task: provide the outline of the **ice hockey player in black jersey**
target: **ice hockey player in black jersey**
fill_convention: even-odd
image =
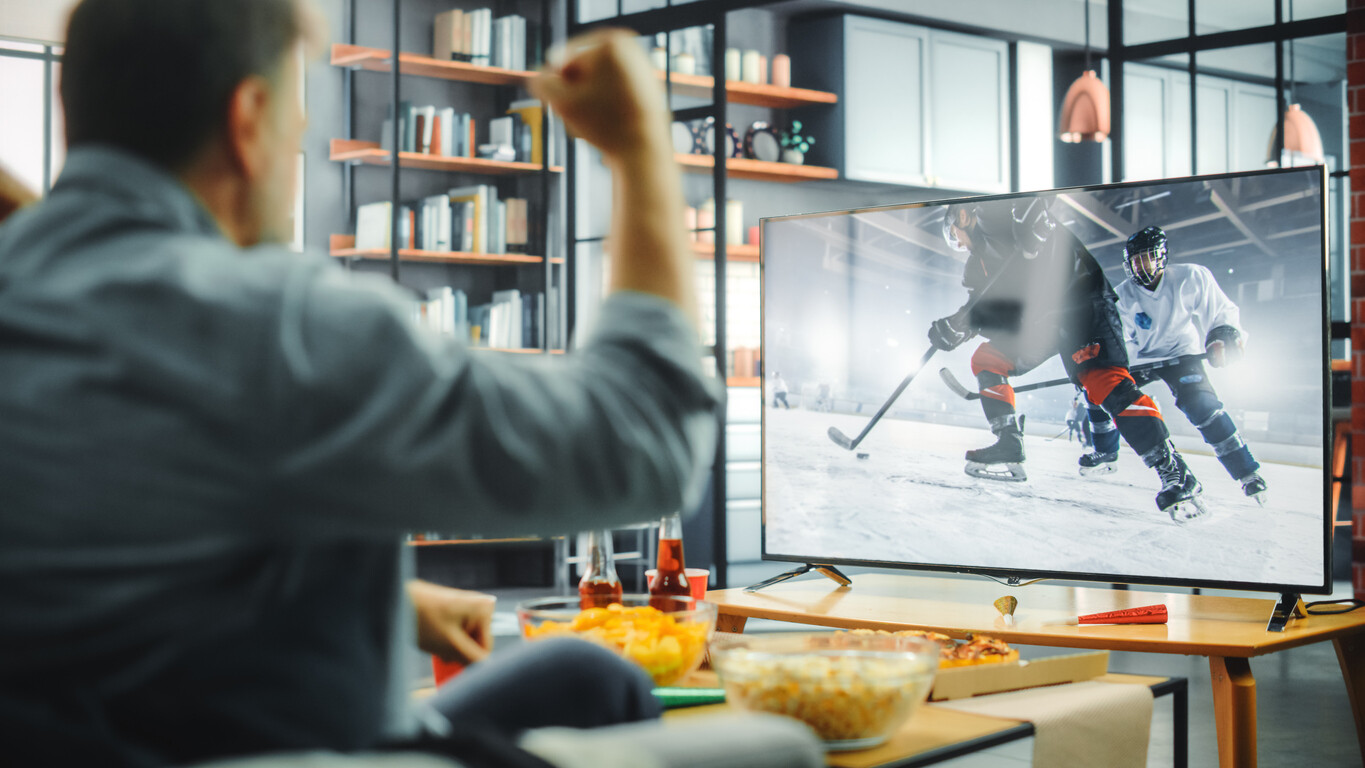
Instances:
[[[1205,354],[1211,366],[1218,368],[1237,362],[1243,354],[1246,336],[1240,325],[1239,308],[1223,292],[1210,270],[1198,264],[1168,264],[1168,240],[1162,228],[1150,226],[1130,236],[1124,250],[1124,265],[1128,278],[1116,288],[1128,357],[1135,362],[1172,361],[1171,365],[1152,370],[1147,380],[1138,382],[1140,387],[1158,378],[1164,381],[1176,399],[1176,406],[1197,429],[1233,479],[1239,482],[1245,495],[1264,505],[1267,486],[1259,471],[1260,466],[1241,437],[1207,377],[1200,355]],[[1095,449],[1080,458],[1081,474],[1101,474],[1114,471],[1120,443],[1107,413],[1092,408],[1091,417]]]
[[[1157,404],[1139,390],[1130,373],[1114,291],[1095,259],[1070,231],[1055,222],[1041,198],[958,204],[947,207],[943,228],[945,240],[952,249],[967,254],[963,283],[969,297],[959,310],[930,324],[929,342],[940,350],[952,350],[979,334],[986,339],[971,357],[984,414],[997,440],[992,446],[966,451],[966,473],[979,477],[1025,481],[1022,418],[1016,414],[1014,391],[1008,377],[1025,373],[1058,354],[1071,379],[1084,389],[1088,400],[1116,417],[1116,429],[1148,466],[1155,468],[1163,484],[1155,503],[1179,522],[1207,514],[1200,497],[1202,488],[1172,445]]]

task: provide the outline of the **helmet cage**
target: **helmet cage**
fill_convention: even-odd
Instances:
[[[1166,242],[1162,241],[1148,247],[1131,250],[1125,249],[1124,267],[1128,277],[1138,284],[1149,289],[1158,283],[1164,271],[1167,260],[1167,249]]]

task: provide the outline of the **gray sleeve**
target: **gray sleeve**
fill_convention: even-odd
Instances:
[[[620,525],[695,506],[704,489],[717,438],[721,386],[701,374],[699,340],[676,306],[644,294],[616,294],[604,302],[597,329],[577,351],[561,356],[526,356],[477,351],[414,326],[409,301],[389,284],[351,279],[339,270],[312,270],[287,286],[279,324],[279,364],[268,380],[279,439],[268,457],[272,514],[284,527],[344,534],[417,529],[480,535],[550,534]]]

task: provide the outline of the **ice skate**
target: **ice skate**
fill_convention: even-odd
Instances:
[[[1117,472],[1118,452],[1111,452],[1091,451],[1081,456],[1078,461],[1079,467],[1079,473],[1083,476],[1098,476]]]
[[[1266,503],[1267,484],[1263,478],[1257,473],[1254,472],[1238,480],[1242,486],[1243,491],[1246,496],[1255,500],[1260,506],[1264,507]]]
[[[988,479],[1019,482],[1027,480],[1023,465],[1025,458],[1021,429],[1012,417],[996,431],[997,441],[993,445],[978,449],[968,450],[965,455],[967,462],[964,470],[968,475]]]
[[[1168,450],[1166,460],[1155,467],[1163,485],[1156,497],[1156,503],[1159,509],[1169,514],[1175,522],[1182,523],[1208,516],[1208,510],[1201,499],[1202,487],[1190,470],[1179,453],[1173,450]]]

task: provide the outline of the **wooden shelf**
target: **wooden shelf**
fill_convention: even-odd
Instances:
[[[533,543],[545,541],[549,541],[549,539],[534,537],[520,537],[516,538],[482,539],[429,540],[410,540],[406,542],[409,546],[467,545],[488,544],[523,543]]]
[[[831,92],[727,80],[725,84],[728,102],[769,108],[786,109],[804,106],[837,103],[838,96]],[[685,74],[675,72],[671,74],[672,90],[674,95],[711,100],[715,80],[710,76]],[[658,72],[659,79],[663,81],[664,73]]]
[[[541,172],[542,166],[534,163],[500,161],[477,158],[445,156],[410,152],[399,152],[401,167],[415,169],[495,175],[529,174]],[[379,166],[389,166],[392,153],[381,148],[377,142],[341,139],[331,139],[329,159],[338,162]],[[549,171],[557,173],[562,171],[562,167],[552,166]]]
[[[500,348],[472,346],[468,349],[475,351],[480,351],[504,353],[517,354],[542,354],[546,351],[538,348]],[[564,350],[552,349],[549,354],[556,354],[560,355],[564,354]]]
[[[522,71],[475,65],[463,62],[441,60],[428,56],[403,52],[399,57],[401,74],[492,85],[511,85],[524,87],[537,73],[530,71]],[[391,71],[392,56],[390,50],[337,43],[331,47],[331,64],[339,67],[386,73]]]
[[[744,158],[729,158],[726,162],[727,173],[730,178],[790,183],[820,180],[836,180],[839,176],[837,170],[832,168],[763,161]],[[710,171],[714,165],[714,156],[707,154],[675,154],[676,161],[687,171]]]
[[[505,266],[538,263],[543,263],[544,259],[540,256],[513,253],[499,254],[431,251],[412,249],[400,249],[398,253],[401,261],[496,266]],[[329,250],[331,256],[339,258],[356,258],[372,260],[388,260],[391,254],[389,249],[358,249],[354,247],[355,235],[334,235],[330,237]],[[551,263],[562,262],[563,258],[554,258]]]
[[[760,377],[736,377],[732,376],[727,378],[727,387],[743,387],[756,388],[760,386],[761,381]]]
[[[754,244],[731,244],[726,246],[726,255],[727,261],[738,262],[759,262],[760,256],[759,246]],[[692,247],[699,260],[714,259],[715,247],[713,243],[693,242]]]

